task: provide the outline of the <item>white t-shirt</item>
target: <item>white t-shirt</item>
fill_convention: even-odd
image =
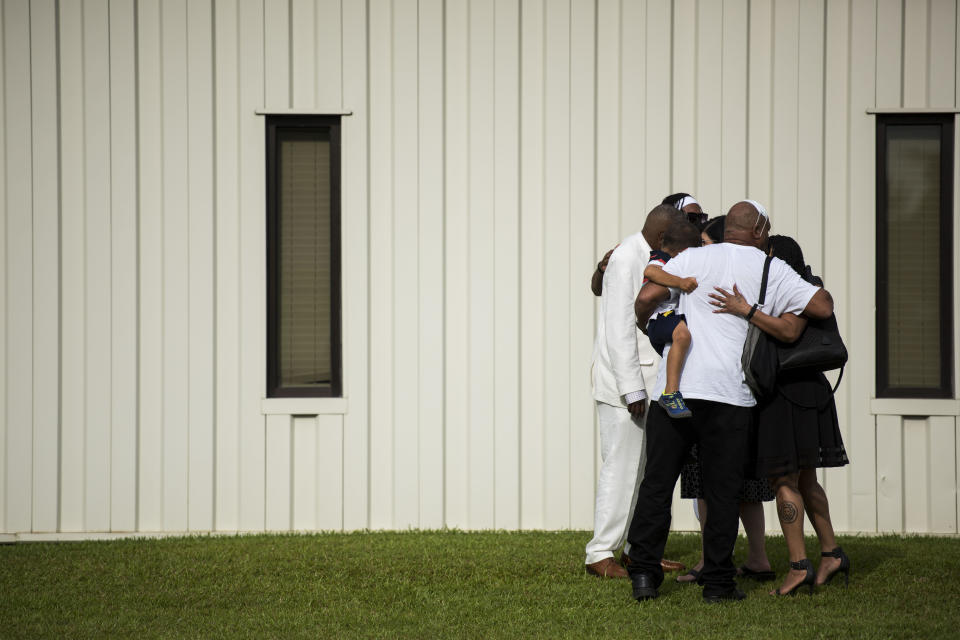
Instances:
[[[717,285],[732,293],[734,283],[750,305],[758,301],[765,254],[756,248],[728,243],[718,243],[684,251],[664,266],[665,272],[682,277],[696,277],[699,286],[693,293],[681,295],[679,309],[685,316],[692,340],[682,372],[679,389],[685,399],[700,399],[747,407],[756,405],[755,398],[744,380],[741,358],[748,326],[746,320],[732,314],[715,313],[708,296]],[[771,261],[764,305],[759,308],[774,317],[787,313],[800,314],[819,288],[805,281],[782,260],[775,258]],[[665,385],[668,344],[664,352],[652,398],[659,398]]]

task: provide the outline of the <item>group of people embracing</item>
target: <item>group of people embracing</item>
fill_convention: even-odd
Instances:
[[[772,595],[792,595],[828,582],[841,573],[848,582],[851,562],[835,539],[826,495],[817,478],[816,468],[848,465],[831,387],[821,372],[778,373],[775,392],[758,399],[745,382],[741,359],[750,323],[779,341],[791,344],[801,336],[808,321],[826,320],[833,314],[833,299],[805,263],[799,245],[790,237],[771,235],[770,213],[759,203],[749,199],[734,204],[726,215],[709,220],[694,197],[684,193],[668,196],[647,215],[641,231],[624,239],[601,260],[591,282],[600,303],[592,371],[602,457],[596,496],[594,536],[586,546],[586,572],[598,577],[631,578],[634,598],[640,601],[657,598],[666,572],[687,568],[664,557],[676,481],[681,478],[681,497],[692,498],[703,536],[701,561],[675,580],[702,585],[705,603],[744,599],[735,577],[771,582],[776,578],[765,552],[762,502],[774,499],[788,549],[790,569]],[[821,555],[817,568],[807,557],[802,533],[806,512],[820,541]],[[743,523],[750,551],[739,568],[732,557],[740,519]],[[764,262],[772,255],[761,304]]]

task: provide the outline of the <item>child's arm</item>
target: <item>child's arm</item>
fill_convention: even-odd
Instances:
[[[645,268],[644,275],[645,278],[659,285],[666,287],[679,289],[685,293],[690,293],[696,289],[698,285],[697,279],[690,277],[684,278],[667,273],[661,268],[653,265],[649,265]]]

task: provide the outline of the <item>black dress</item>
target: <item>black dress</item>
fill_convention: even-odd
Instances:
[[[757,404],[756,476],[772,478],[797,472],[802,469],[843,466],[849,463],[840,432],[836,406],[829,382],[822,373],[797,372],[779,374],[776,393]]]

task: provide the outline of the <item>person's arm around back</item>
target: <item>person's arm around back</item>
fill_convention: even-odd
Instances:
[[[654,311],[655,311],[659,304],[668,298],[670,294],[669,289],[651,281],[643,285],[634,303],[634,311],[637,326],[646,333],[646,325]]]
[[[828,318],[833,314],[834,308],[834,302],[830,293],[825,288],[820,288],[809,301],[801,314],[809,319],[818,320],[824,320]]]

